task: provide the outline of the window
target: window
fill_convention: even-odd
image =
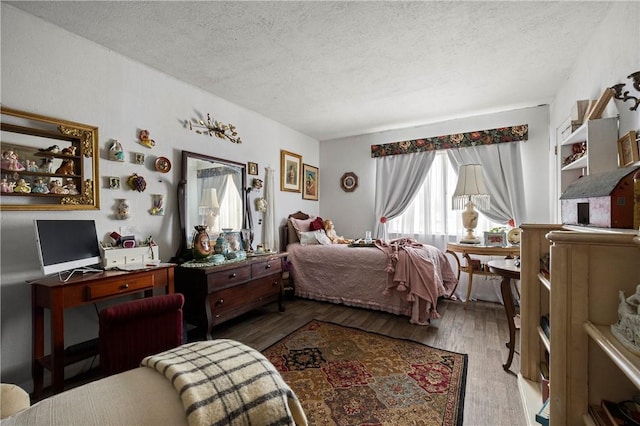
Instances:
[[[457,181],[457,176],[448,159],[446,151],[437,151],[435,159],[424,181],[415,198],[403,214],[387,223],[389,238],[397,238],[403,236],[409,236],[421,242],[431,244],[443,249],[448,241],[456,241],[464,232],[461,219],[461,210],[452,210],[452,197]],[[475,235],[482,239],[482,232],[501,225],[490,220],[480,213]]]

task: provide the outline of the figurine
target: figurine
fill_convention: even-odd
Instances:
[[[119,203],[118,204],[117,209],[116,218],[122,220],[128,219],[130,217],[129,212],[129,207],[128,203],[126,199],[121,199]]]
[[[68,190],[62,186],[61,182],[57,179],[54,179],[50,181],[49,187],[50,193],[55,194],[68,194]]]
[[[62,149],[61,153],[65,155],[67,155],[74,156],[76,151],[76,147],[74,146],[70,146]]]
[[[60,152],[60,149],[58,145],[53,145],[45,149],[39,149],[40,152],[44,152],[56,154]]]
[[[77,195],[80,193],[79,192],[73,179],[68,178],[67,181],[66,185],[64,187],[68,192],[69,195]]]
[[[22,178],[20,178],[16,183],[15,187],[13,188],[13,192],[20,193],[30,193],[31,191],[30,185]]]
[[[61,166],[57,169],[56,168],[55,174],[68,175],[73,175],[74,173],[74,161],[71,159],[63,159],[62,162]]]
[[[9,150],[3,152],[2,163],[2,168],[15,171],[20,171],[26,169],[18,160],[18,155],[13,151]]]
[[[39,167],[39,171],[45,173],[52,173],[53,171],[53,159],[49,157],[48,157],[41,159],[41,163]]]
[[[38,172],[40,171],[38,166],[35,160],[27,160],[26,169],[30,172]]]
[[[39,178],[36,178],[34,182],[34,186],[31,191],[32,193],[36,193],[47,194],[50,192],[49,189],[46,184],[42,178],[38,177]]]
[[[625,295],[624,291],[619,291],[619,296],[618,319],[617,323],[611,325],[611,332],[626,348],[640,356],[640,285],[638,285],[634,294],[625,299]]]
[[[2,178],[0,182],[0,192],[6,193],[10,193],[13,192],[13,186],[9,184],[6,178]]]
[[[151,147],[155,146],[155,141],[152,139],[150,139],[149,132],[148,130],[142,130],[139,132],[139,136],[140,144],[148,148],[153,148]]]

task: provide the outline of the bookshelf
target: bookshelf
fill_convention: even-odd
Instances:
[[[640,238],[634,230],[604,230],[557,225],[523,224],[522,228],[521,355],[521,369],[518,379],[521,396],[529,425],[536,425],[535,415],[543,405],[539,380],[539,363],[545,360],[545,351],[549,351],[550,395],[550,416],[552,425],[575,425],[594,424],[588,412],[589,403],[599,405],[602,398],[621,402],[640,390],[640,358],[624,348],[610,332],[610,324],[617,322],[618,291],[623,290],[626,295],[633,294],[640,281]],[[547,253],[551,255],[551,271],[549,280],[540,273],[540,258]],[[550,314],[551,332],[547,342],[540,328],[540,315]]]

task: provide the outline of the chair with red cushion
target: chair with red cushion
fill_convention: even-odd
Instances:
[[[111,375],[138,367],[143,358],[178,346],[183,343],[183,315],[184,295],[177,293],[146,298],[110,306],[101,310],[99,316],[99,348],[101,369],[105,375]]]

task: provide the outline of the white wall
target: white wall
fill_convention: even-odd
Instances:
[[[626,83],[624,90],[629,90],[631,95],[638,97],[640,93],[632,87],[632,80],[626,77],[632,73],[640,70],[640,2],[614,2],[610,12],[601,25],[595,29],[587,43],[588,47],[582,52],[566,81],[556,95],[550,111],[550,134],[553,145],[562,141],[557,141],[557,130],[565,119],[570,116],[571,109],[577,100],[590,99],[598,99],[606,88],[618,83]],[[619,137],[632,130],[640,131],[640,110],[630,111],[633,102],[629,101],[625,103],[620,100],[611,100],[603,114],[603,117],[613,117],[619,115]],[[554,186],[551,192],[556,200],[559,198],[558,187]],[[559,221],[559,205],[554,210],[554,220]],[[617,152],[616,140],[612,140],[611,148]]]
[[[548,135],[549,121],[549,107],[540,106],[499,113],[483,115],[410,128],[401,129],[321,142],[320,147],[322,200],[320,215],[324,218],[332,218],[340,235],[362,237],[366,229],[375,229],[375,220],[373,216],[375,196],[375,178],[376,160],[371,157],[370,145],[422,138],[523,124],[529,124],[529,140],[525,142],[515,142],[521,144],[522,161],[525,186],[525,202],[528,222],[546,222],[550,220],[550,208],[547,195],[549,169],[548,165],[549,141]],[[339,187],[339,180],[343,173],[352,170],[359,178],[359,186],[354,192],[346,193]]]
[[[193,87],[2,3],[1,64],[2,106],[93,125],[99,126],[101,207],[98,212],[1,212],[1,372],[3,381],[15,382],[31,390],[31,316],[30,287],[25,281],[40,277],[33,225],[33,218],[59,219],[68,218],[95,219],[99,238],[124,225],[134,226],[140,239],[151,235],[159,245],[161,258],[166,262],[179,248],[179,228],[177,214],[176,187],[180,177],[180,161],[181,149],[244,163],[251,161],[259,164],[260,177],[264,177],[264,167],[269,166],[280,171],[280,148],[302,155],[304,163],[319,165],[318,141],[271,120]],[[184,128],[181,122],[197,115],[211,113],[216,119],[236,125],[244,143],[239,145],[197,134]],[[93,306],[70,310],[65,314],[67,345],[97,336],[97,318]],[[320,203],[302,200],[300,193],[280,192],[276,177],[277,216],[284,218],[291,212],[301,209],[317,215]],[[113,190],[105,189],[107,176],[119,176],[123,182],[134,172],[144,176],[148,183],[147,191],[139,193],[127,189]],[[110,139],[119,139],[128,155],[125,163],[108,161],[106,153]],[[165,193],[167,198],[164,216],[150,216],[151,193]],[[127,198],[131,206],[131,219],[121,222],[112,218],[118,198]],[[152,161],[157,156],[166,156],[174,165],[168,174],[160,174],[153,169]],[[137,130],[148,129],[157,146],[150,150],[137,144]],[[129,161],[129,151],[145,152],[149,159],[143,167]],[[262,235],[257,213],[253,207],[257,243]]]

